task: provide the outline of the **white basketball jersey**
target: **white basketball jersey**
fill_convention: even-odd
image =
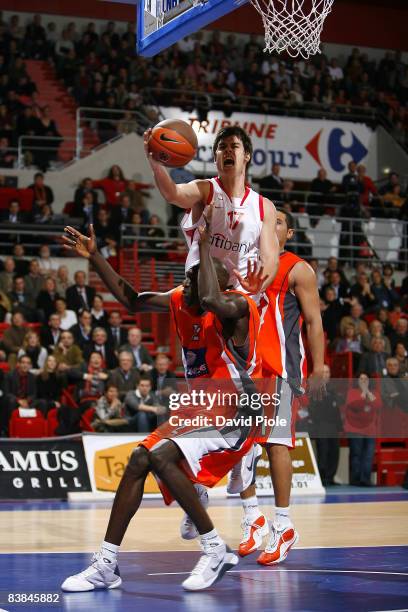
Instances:
[[[234,268],[238,270],[242,276],[246,276],[248,260],[257,262],[259,258],[260,238],[264,214],[263,209],[263,197],[247,186],[243,198],[230,198],[225,192],[219,178],[209,179],[210,191],[207,204],[214,203],[214,207],[211,225],[210,254],[223,262],[230,274],[230,284],[237,289],[241,289],[239,282],[233,273]],[[203,215],[194,225],[192,221],[192,212],[188,211],[184,216],[181,222],[181,228],[184,234],[189,250],[186,262],[186,271],[200,262],[199,249],[199,234],[198,227],[204,225]]]

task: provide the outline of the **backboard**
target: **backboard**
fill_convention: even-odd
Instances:
[[[182,38],[195,32],[239,7],[247,2],[247,0],[137,0],[137,50],[140,55],[151,56],[170,46]]]

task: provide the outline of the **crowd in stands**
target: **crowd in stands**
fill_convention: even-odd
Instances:
[[[378,63],[354,47],[343,66],[336,57],[328,58],[324,52],[307,61],[263,54],[263,38],[253,35],[248,39],[231,33],[224,38],[218,30],[208,35],[201,31],[184,39],[151,59],[135,55],[135,26],[131,22],[124,33],[114,22],[108,22],[104,31],[98,33],[93,21],[81,32],[72,21],[59,33],[54,22],[45,23],[39,14],[23,25],[21,15],[13,15],[7,23],[0,17],[0,166],[9,168],[16,163],[16,155],[8,147],[16,147],[19,136],[59,137],[58,127],[50,115],[50,109],[39,105],[36,84],[30,81],[23,59],[47,60],[54,64],[58,75],[81,106],[111,111],[100,116],[94,113],[100,140],[105,141],[119,133],[126,133],[139,129],[133,111],[143,111],[153,122],[158,119],[152,105],[177,106],[190,111],[196,108],[203,119],[211,108],[222,110],[228,117],[234,109],[243,111],[285,113],[314,103],[323,104],[327,111],[353,113],[357,107],[378,112],[397,140],[406,145],[408,130],[408,66],[404,63],[401,53],[388,51]],[[55,151],[32,151],[32,163],[45,170],[56,156]],[[42,146],[50,146],[45,140]]]

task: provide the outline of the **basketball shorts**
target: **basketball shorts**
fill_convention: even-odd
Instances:
[[[292,448],[295,446],[295,421],[292,408],[293,406],[294,393],[288,382],[284,379],[264,370],[263,375],[264,380],[270,378],[275,390],[279,397],[279,402],[275,409],[275,418],[276,424],[269,432],[268,437],[260,438],[256,441],[263,445],[272,444],[283,445]]]

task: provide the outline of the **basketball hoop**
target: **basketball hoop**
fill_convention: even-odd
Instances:
[[[265,47],[264,51],[281,53],[285,51],[293,58],[301,56],[306,60],[312,55],[320,52],[320,38],[324,22],[332,7],[334,0],[248,0],[261,15],[265,31]]]

